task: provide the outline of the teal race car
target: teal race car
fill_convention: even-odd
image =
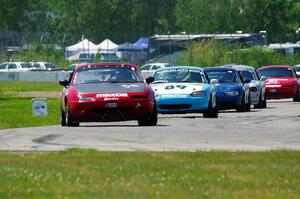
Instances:
[[[155,72],[153,77],[147,78],[147,82],[150,83],[155,95],[157,110],[160,113],[203,113],[203,117],[208,118],[214,118],[218,117],[218,109],[216,100],[216,88],[215,84],[219,81],[214,79],[209,81],[207,77],[202,68],[198,67],[188,66],[172,66],[170,67],[158,70]]]

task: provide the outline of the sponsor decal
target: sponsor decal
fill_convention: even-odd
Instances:
[[[133,84],[129,84],[131,85],[123,84],[125,85],[121,85],[121,87],[126,88],[136,88],[140,86]]]
[[[104,98],[103,101],[115,101],[119,100],[119,98]]]
[[[179,72],[190,72],[203,74],[203,72],[199,70],[193,69],[167,69],[163,70],[157,71],[157,73],[164,73]]]
[[[187,95],[183,94],[170,94],[166,95],[161,95],[160,98],[162,99],[177,98],[187,98]]]
[[[265,81],[267,82],[265,83],[272,84],[278,84],[280,80],[281,81],[288,81],[288,79],[270,79]]]
[[[119,98],[128,97],[128,94],[126,93],[106,93],[102,94],[96,94],[96,97],[99,98]]]
[[[281,85],[277,85],[275,84],[273,85],[266,85],[266,88],[277,88],[281,87]]]

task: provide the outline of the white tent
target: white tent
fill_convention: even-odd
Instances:
[[[105,40],[101,42],[101,43],[96,46],[97,50],[101,52],[101,51],[104,52],[114,51],[115,53],[115,48],[116,48],[119,46],[110,40],[109,39],[105,39]]]
[[[87,53],[96,51],[97,48],[95,44],[92,42],[86,39],[83,40],[76,44],[70,46],[66,48],[66,52],[67,56],[68,57],[75,54],[82,52],[86,52]]]

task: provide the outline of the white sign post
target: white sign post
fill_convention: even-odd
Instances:
[[[45,98],[40,98],[38,99],[32,99],[32,112],[33,116],[47,116],[47,99]]]

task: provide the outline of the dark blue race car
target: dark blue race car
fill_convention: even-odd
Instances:
[[[205,72],[209,79],[216,79],[220,82],[217,85],[217,96],[218,108],[222,110],[229,109],[235,109],[239,112],[243,112],[250,111],[251,107],[251,100],[249,83],[252,81],[248,79],[246,79],[243,81],[238,71],[232,68],[222,67],[211,67],[203,69]]]

